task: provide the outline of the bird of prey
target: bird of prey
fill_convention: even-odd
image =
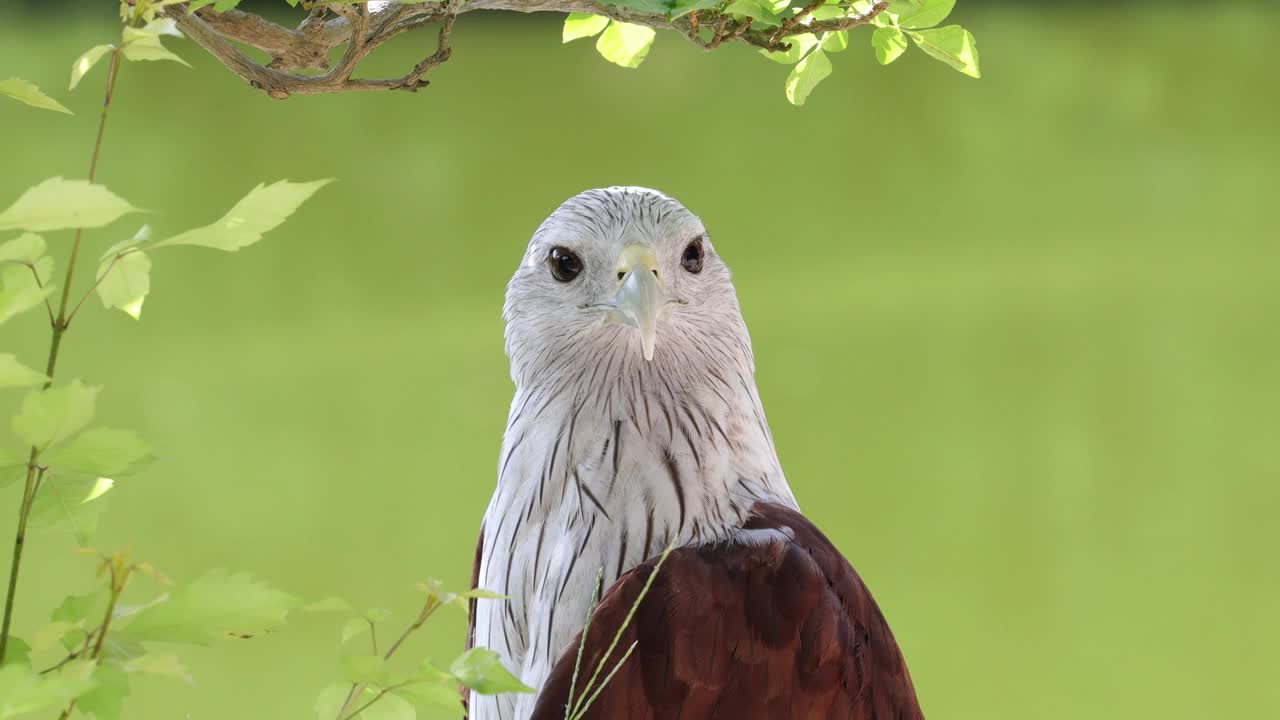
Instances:
[[[699,218],[669,196],[642,187],[616,187],[585,191],[562,204],[536,230],[508,287],[504,307],[506,345],[515,390],[500,454],[497,485],[483,520],[474,567],[474,584],[510,598],[472,602],[468,643],[498,651],[515,674],[539,693],[467,697],[471,720],[563,720],[572,684],[578,692],[606,652],[665,548],[674,547],[622,635],[608,668],[635,642],[634,652],[597,695],[585,717],[615,720],[911,719],[922,717],[908,671],[892,633],[864,583],[828,539],[801,514],[778,459],[754,379],[753,350],[729,274]],[[600,573],[604,592],[582,639]],[[573,679],[580,649],[583,678]]]

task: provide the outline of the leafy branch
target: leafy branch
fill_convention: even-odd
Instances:
[[[346,644],[368,629],[372,653],[355,652],[345,653],[341,659],[342,670],[348,682],[331,684],[321,692],[314,706],[318,720],[353,720],[377,703],[383,717],[410,718],[415,716],[413,705],[427,705],[437,709],[458,710],[460,686],[485,694],[534,691],[518,680],[504,667],[496,654],[483,648],[471,648],[455,659],[447,669],[438,667],[429,659],[423,659],[406,672],[392,668],[393,659],[411,636],[420,630],[441,607],[452,606],[466,611],[469,600],[506,600],[501,596],[477,588],[459,594],[444,591],[438,581],[419,584],[417,589],[426,595],[422,608],[384,652],[379,652],[376,636],[376,625],[391,615],[385,610],[373,609],[350,619],[342,629],[342,642]],[[341,600],[326,601],[334,609],[349,609]]]
[[[972,36],[960,27],[934,28],[950,14],[956,0],[807,0],[795,6],[791,0],[443,0],[428,2],[302,2],[308,12],[295,28],[289,28],[252,13],[235,9],[240,0],[197,0],[188,4],[139,0],[167,6],[163,11],[193,40],[251,86],[278,100],[295,95],[381,90],[416,90],[429,84],[424,76],[452,57],[450,36],[459,15],[482,10],[501,10],[525,13],[552,12],[567,14],[563,41],[599,35],[596,47],[604,58],[623,67],[637,67],[647,56],[657,30],[673,30],[706,51],[736,42],[752,46],[776,61],[796,65],[786,84],[788,100],[801,105],[810,90],[832,72],[827,54],[848,48],[848,30],[870,24],[879,28],[872,44],[882,65],[897,59],[880,50],[883,44],[911,39],[925,52],[967,74],[978,77],[978,57]],[[410,30],[437,25],[436,49],[402,75],[390,78],[363,78],[353,75],[364,58],[389,40]],[[238,47],[241,43],[267,53],[271,60],[260,64]],[[336,64],[330,65],[330,53],[340,47],[346,47]],[[285,0],[296,7],[300,0]]]

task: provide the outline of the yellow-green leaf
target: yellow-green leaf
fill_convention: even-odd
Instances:
[[[0,353],[0,388],[6,388],[29,387],[35,385],[42,384],[48,380],[47,376],[20,363],[14,354],[8,353]]]
[[[91,671],[83,673],[82,668],[64,668],[68,672],[61,672],[41,674],[34,672],[28,664],[5,664],[0,670],[0,720],[4,720],[39,711],[53,711],[93,688],[95,684],[90,675]]]
[[[18,237],[0,245],[0,262],[9,261],[14,261],[22,263],[33,263],[41,257],[45,250],[45,242],[42,237],[33,233],[24,233]]]
[[[918,47],[934,58],[973,78],[980,78],[979,57],[974,38],[968,31],[957,25],[914,31],[907,31]]]
[[[814,88],[824,79],[831,74],[832,67],[825,53],[821,50],[815,50],[794,67],[786,80],[785,91],[787,99],[794,105],[803,105]]]
[[[894,0],[884,13],[894,20],[899,27],[909,29],[916,29],[932,27],[944,21],[954,8],[955,0]]]
[[[241,200],[221,219],[210,225],[190,230],[156,244],[152,247],[175,245],[197,245],[228,251],[235,251],[259,241],[264,233],[276,227],[317,191],[332,180],[327,180],[299,183],[280,181],[270,185],[259,185]]]
[[[122,715],[124,699],[131,691],[127,672],[117,664],[111,663],[99,662],[91,675],[96,686],[78,699],[76,707],[83,713],[91,716],[98,720],[119,720]]]
[[[86,386],[77,379],[62,387],[30,391],[12,422],[14,430],[23,441],[43,450],[74,434],[86,425],[94,414],[99,387]]]
[[[573,12],[566,17],[562,33],[562,42],[567,43],[573,40],[597,35],[609,24],[609,17],[587,13]]]
[[[826,32],[823,37],[821,43],[821,49],[827,52],[839,52],[848,48],[848,30],[840,30],[832,32]]]
[[[98,275],[101,279],[97,286],[97,293],[106,308],[119,308],[136,320],[140,317],[142,306],[150,286],[151,261],[144,251],[135,250],[103,260],[98,268]]]
[[[41,288],[29,266],[7,263],[0,270],[0,323],[39,304],[52,293],[54,287],[47,285]]]
[[[117,476],[129,474],[153,458],[153,448],[132,431],[107,428],[94,428],[79,434],[63,447],[50,453],[47,460],[49,466],[60,471],[71,471],[99,476]]]
[[[103,186],[83,180],[67,180],[61,177],[52,177],[25,191],[16,201],[0,214],[0,230],[16,229],[43,231],[73,228],[92,228],[107,225],[127,213],[138,211],[135,207]]]
[[[229,634],[253,634],[279,625],[288,613],[300,604],[296,598],[253,579],[245,573],[230,574],[223,570],[214,570],[188,585],[178,589],[165,602],[148,607],[137,613],[127,627],[128,634],[139,640],[183,643],[206,644],[218,636]]]
[[[174,20],[168,17],[155,19],[142,28],[125,27],[123,31],[121,51],[125,58],[132,61],[148,61],[165,60],[177,62],[189,66],[187,62],[164,47],[161,42],[161,36],[166,35],[181,37]]]
[[[907,48],[907,40],[905,34],[899,29],[895,27],[880,27],[875,30],[870,38],[878,62],[883,65],[891,63],[903,54]]]
[[[91,47],[79,56],[73,63],[70,77],[69,90],[74,90],[83,78],[102,57],[114,50],[114,45],[105,44]]]
[[[8,96],[34,107],[61,112],[67,114],[73,114],[70,110],[52,98],[43,93],[36,85],[28,81],[17,78],[0,81],[0,95]]]
[[[638,67],[648,54],[656,33],[654,29],[639,25],[619,22],[615,20],[610,22],[598,39],[596,46],[597,51],[607,60],[623,67],[632,68]]]
[[[28,521],[31,528],[40,530],[71,531],[80,545],[87,545],[95,534],[104,503],[98,502],[115,484],[110,478],[79,477],[47,472],[32,503]]]
[[[456,659],[450,666],[450,671],[463,685],[483,695],[489,695],[507,693],[532,693],[533,689],[525,685],[508,671],[497,654],[484,648],[472,648]]]

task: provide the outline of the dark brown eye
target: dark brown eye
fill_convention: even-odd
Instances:
[[[682,267],[688,272],[695,274],[700,272],[703,268],[704,252],[702,238],[694,238],[685,249],[682,255],[681,262]]]
[[[549,263],[552,275],[558,282],[569,282],[576,278],[582,270],[583,266],[582,261],[576,253],[564,247],[556,246],[549,253]]]

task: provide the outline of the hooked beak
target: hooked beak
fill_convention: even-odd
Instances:
[[[657,272],[657,261],[652,249],[645,245],[632,244],[625,246],[619,259],[617,272],[622,276],[622,284],[616,295],[604,305],[610,309],[609,320],[636,328],[640,334],[643,354],[647,361],[653,360],[657,324],[661,313],[671,301],[658,281]]]

